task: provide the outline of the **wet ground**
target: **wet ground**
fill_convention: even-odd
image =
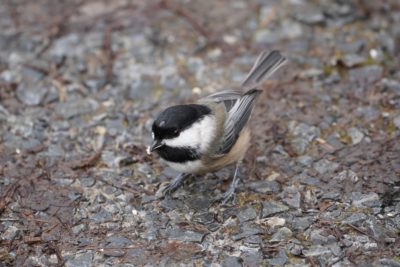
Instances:
[[[255,1],[103,1],[17,1],[1,1],[0,13],[0,266],[337,266],[400,266],[400,57],[400,4],[397,0],[377,1]],[[240,83],[258,54],[263,49],[280,49],[290,61],[262,86],[264,91],[252,118],[253,142],[241,170],[242,181],[234,201],[228,206],[215,205],[212,201],[228,188],[233,169],[227,168],[216,173],[194,178],[170,197],[159,199],[155,195],[160,185],[175,176],[175,172],[162,165],[156,156],[148,156],[144,150],[150,142],[150,126],[155,115],[170,104],[193,102],[201,96]]]

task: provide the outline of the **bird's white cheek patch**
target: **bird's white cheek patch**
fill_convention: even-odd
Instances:
[[[199,152],[203,152],[207,150],[212,141],[215,136],[216,128],[216,124],[215,117],[211,116],[206,116],[201,120],[194,124],[189,128],[180,133],[178,137],[171,139],[165,140],[165,144],[171,147],[192,147],[201,151]]]

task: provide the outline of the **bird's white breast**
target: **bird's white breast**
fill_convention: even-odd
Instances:
[[[194,161],[189,161],[181,163],[178,163],[166,161],[167,164],[173,169],[179,172],[186,173],[196,173],[200,170],[203,169],[203,165],[201,161],[200,160],[196,160]]]
[[[179,136],[175,138],[171,139],[166,139],[165,144],[171,147],[188,147],[198,149],[201,154],[207,151],[211,143],[214,139],[216,134],[216,121],[214,116],[205,116],[200,120],[191,125],[190,127],[181,132]]]

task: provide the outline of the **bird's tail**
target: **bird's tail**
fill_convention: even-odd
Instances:
[[[263,51],[259,56],[247,76],[244,80],[241,85],[247,88],[254,88],[258,86],[262,82],[266,79],[282,65],[286,60],[286,58],[282,56],[280,52],[276,50],[270,51],[272,52]]]

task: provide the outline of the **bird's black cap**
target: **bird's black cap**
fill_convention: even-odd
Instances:
[[[194,123],[203,117],[207,115],[211,114],[211,109],[204,105],[192,104],[187,105],[178,105],[170,107],[164,110],[157,118],[154,122],[152,126],[152,130],[154,134],[154,138],[160,140],[173,138],[179,136],[180,132],[189,127]]]

